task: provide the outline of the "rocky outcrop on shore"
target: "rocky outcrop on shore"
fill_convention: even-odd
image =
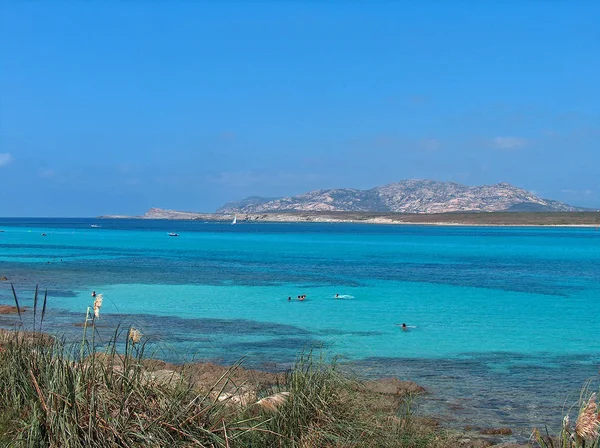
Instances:
[[[199,390],[208,391],[214,400],[225,402],[232,406],[245,406],[258,400],[260,390],[271,387],[285,388],[287,376],[283,373],[273,373],[243,368],[238,365],[229,367],[207,362],[201,362],[182,365],[174,364],[154,359],[143,360],[146,380],[164,386],[172,386],[184,382]],[[357,384],[358,390],[368,398],[369,407],[375,412],[394,413],[401,401],[408,396],[418,396],[427,392],[423,387],[412,381],[403,380],[394,377],[365,381]],[[512,434],[511,428],[465,428],[465,431],[450,431],[447,435],[449,443],[454,447],[471,448],[523,448],[528,446],[504,441],[503,437]],[[438,428],[439,422],[433,417],[415,417],[415,422],[423,427]],[[98,357],[105,360],[116,359],[99,354]],[[114,365],[119,368],[118,362]]]
[[[284,373],[273,373],[247,369],[237,365],[229,367],[207,362],[192,363],[180,365],[154,359],[125,358],[121,355],[99,353],[94,355],[94,359],[120,374],[124,374],[128,361],[143,368],[139,372],[142,385],[146,384],[156,386],[166,390],[190,387],[209,397],[216,402],[222,402],[225,406],[242,409],[261,405],[262,401],[279,397],[292,398],[291,392],[286,392],[288,376]],[[373,416],[388,416],[390,424],[401,424],[401,418],[396,413],[406,397],[427,393],[425,389],[412,381],[407,381],[392,377],[355,383],[355,389],[361,403],[366,404]],[[452,447],[473,448],[521,448],[527,446],[505,441],[505,437],[511,434],[510,428],[465,428],[464,431],[444,430],[444,438]],[[32,342],[41,340],[45,343],[52,343],[53,337],[41,333],[19,332],[0,330],[0,355],[18,338]],[[414,429],[423,433],[435,434],[440,424],[434,417],[426,417],[412,416],[412,424],[417,425]],[[270,394],[276,393],[264,398],[265,391]]]
[[[144,365],[148,370],[153,372],[160,371],[171,371],[176,372],[182,375],[197,387],[201,389],[210,388],[219,383],[223,378],[227,378],[229,383],[224,386],[224,391],[229,392],[239,387],[243,386],[255,388],[259,388],[284,382],[284,374],[279,374],[248,369],[236,365],[231,367],[219,365],[209,362],[202,362],[179,365],[168,363],[160,360],[150,359],[144,361]]]
[[[366,381],[364,384],[365,388],[371,392],[380,394],[395,395],[402,397],[409,395],[416,395],[425,393],[425,389],[412,381],[404,381],[394,377],[390,378],[384,378],[376,380]]]
[[[156,373],[163,378],[183,378],[199,389],[213,388],[227,377],[227,384],[223,384],[223,391],[230,393],[241,387],[257,389],[275,385],[286,385],[286,374],[247,369],[239,365],[229,366],[224,366],[208,362],[201,362],[182,364],[175,364],[156,359],[145,359],[142,363],[148,372]],[[401,380],[397,378],[384,378],[360,383],[366,392],[384,396],[401,397],[418,395],[427,392],[424,388],[411,381]],[[112,362],[116,366],[122,364],[122,356],[113,357],[98,353],[95,358],[104,362]]]

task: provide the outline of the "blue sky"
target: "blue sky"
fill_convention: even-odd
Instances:
[[[367,188],[407,178],[425,178],[476,185],[509,182],[546,197],[599,208],[600,204],[600,2],[556,1],[290,2],[94,1],[3,1],[0,7],[0,216],[92,216],[111,213],[138,214],[151,207],[211,212],[224,202],[252,195],[277,196],[297,194],[313,189],[340,187]]]

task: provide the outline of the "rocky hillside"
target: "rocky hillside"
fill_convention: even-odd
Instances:
[[[292,211],[312,212],[323,211],[386,212],[419,213],[522,211],[577,211],[582,210],[561,202],[539,198],[526,190],[504,183],[472,187],[450,182],[440,182],[428,180],[406,180],[366,190],[346,189],[317,190],[296,196],[273,199],[267,198],[251,197],[238,202],[229,203],[220,208],[216,213],[262,213]]]

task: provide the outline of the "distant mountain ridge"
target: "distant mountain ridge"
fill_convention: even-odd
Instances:
[[[411,179],[376,187],[368,190],[344,189],[316,190],[292,197],[272,198],[250,197],[237,202],[228,203],[218,209],[217,213],[315,212],[324,211],[427,213],[470,212],[525,211],[580,211],[585,210],[557,201],[540,198],[528,191],[505,183],[499,183],[494,185],[468,186],[462,184],[429,180]]]

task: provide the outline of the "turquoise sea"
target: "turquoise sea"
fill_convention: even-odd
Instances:
[[[172,361],[207,360],[229,364],[243,358],[247,367],[278,370],[287,368],[301,350],[317,346],[328,356],[338,356],[360,375],[373,377],[394,376],[415,381],[431,391],[420,403],[419,411],[436,416],[450,426],[510,427],[525,438],[533,425],[559,425],[565,404],[576,401],[584,380],[597,376],[600,363],[600,233],[592,228],[533,228],[410,226],[299,223],[293,224],[206,223],[197,221],[161,221],[70,219],[0,219],[0,274],[12,281],[24,305],[31,305],[35,284],[48,291],[47,330],[68,336],[81,333],[73,324],[82,323],[92,290],[105,295],[98,331],[108,339],[115,324],[138,327],[152,342],[149,349],[158,357]],[[9,282],[0,282],[0,304],[12,304]],[[15,325],[15,316],[0,316],[0,326]],[[405,333],[396,325],[404,322],[412,328]],[[306,294],[306,301],[297,301],[296,296]],[[168,237],[168,232],[178,232],[180,237]]]

